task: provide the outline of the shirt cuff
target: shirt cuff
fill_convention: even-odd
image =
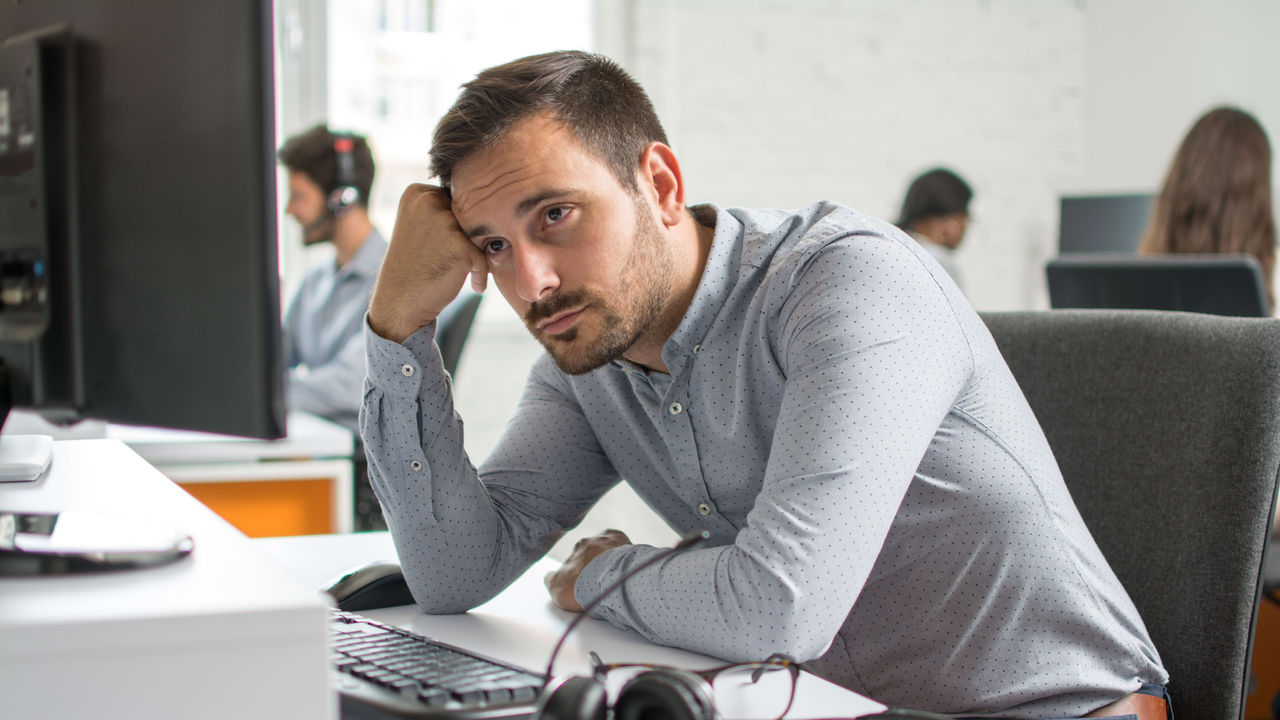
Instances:
[[[424,389],[431,389],[445,382],[447,377],[440,354],[435,345],[436,324],[434,320],[404,340],[403,344],[391,341],[377,334],[370,326],[366,314],[364,324],[367,375],[370,383],[386,392],[416,396]]]
[[[608,550],[593,558],[581,571],[575,583],[574,590],[574,597],[583,608],[596,599],[604,588],[606,581],[605,575],[612,568],[612,562],[600,559],[613,551]],[[601,602],[588,614],[599,619],[603,617],[606,603]],[[615,594],[622,593],[622,588],[615,590]]]

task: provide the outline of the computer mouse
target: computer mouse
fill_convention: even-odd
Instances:
[[[399,564],[387,562],[373,562],[353,569],[341,575],[329,583],[323,590],[336,601],[338,609],[346,611],[372,610],[415,603]]]

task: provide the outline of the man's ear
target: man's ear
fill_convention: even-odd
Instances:
[[[684,190],[683,179],[677,158],[671,148],[661,142],[653,142],[647,147],[642,155],[637,176],[641,192],[654,200],[658,207],[660,219],[665,226],[670,227],[679,223],[685,215]]]

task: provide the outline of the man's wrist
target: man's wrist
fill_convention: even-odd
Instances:
[[[411,328],[401,326],[381,320],[375,310],[371,308],[368,314],[368,321],[371,331],[383,338],[401,345],[411,336],[431,321]]]

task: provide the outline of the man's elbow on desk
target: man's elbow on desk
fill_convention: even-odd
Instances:
[[[821,657],[830,647],[840,628],[839,622],[827,630],[817,618],[822,614],[798,603],[782,608],[757,607],[738,615],[738,621],[726,629],[726,635],[733,639],[727,656],[723,651],[712,653],[734,662],[747,662],[761,660],[778,653],[798,662],[807,662]]]
[[[466,572],[451,572],[437,564],[439,560],[431,561],[419,558],[415,563],[413,555],[401,553],[401,562],[405,580],[419,610],[428,615],[448,615],[465,613],[489,601],[510,583],[482,578]]]

